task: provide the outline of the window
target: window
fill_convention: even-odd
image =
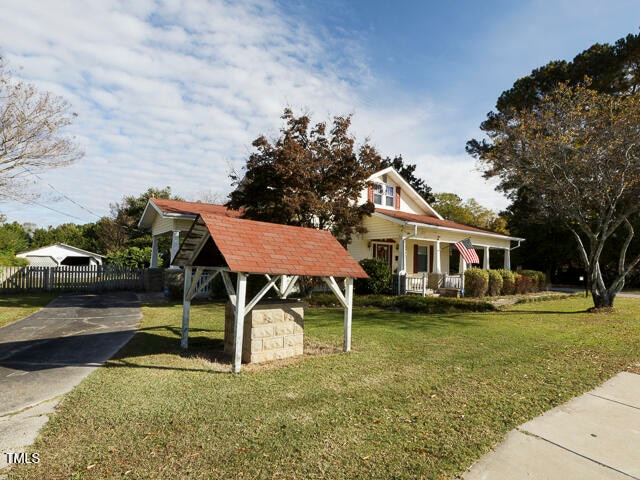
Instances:
[[[427,246],[417,246],[417,272],[428,272],[428,250]]]
[[[386,186],[386,205],[391,207],[395,206],[395,194],[394,187],[390,186]]]
[[[373,243],[373,258],[380,259],[386,262],[392,271],[393,253],[393,244],[381,243]]]
[[[395,199],[396,187],[379,183],[375,183],[374,188],[373,203],[377,205],[383,205],[391,207],[394,207],[396,201]]]

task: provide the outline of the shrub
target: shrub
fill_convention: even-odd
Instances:
[[[531,270],[522,270],[520,273],[521,275],[526,276],[531,279],[532,285],[532,292],[540,291],[545,289],[546,283],[546,276],[543,272],[539,271]]]
[[[524,275],[518,272],[515,276],[515,293],[519,294],[523,294],[533,292],[535,288],[535,278],[528,275]]]
[[[466,270],[465,275],[464,286],[465,296],[474,297],[481,297],[485,295],[488,289],[489,279],[489,274],[486,270],[479,268],[473,267]]]
[[[515,277],[513,272],[509,270],[501,269],[496,271],[501,275],[503,281],[502,286],[501,295],[511,295],[515,293]]]
[[[16,266],[21,267],[28,266],[29,262],[23,258],[17,258],[13,253],[9,252],[0,252],[0,266]]]
[[[354,283],[354,289],[357,294],[381,294],[390,293],[392,274],[386,261],[379,259],[364,259],[359,262],[370,278],[366,279],[356,279]]]
[[[488,295],[493,296],[497,296],[501,294],[503,287],[503,278],[499,271],[495,270],[488,270]]]

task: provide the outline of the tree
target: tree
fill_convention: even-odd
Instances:
[[[98,222],[96,227],[99,245],[104,253],[109,254],[131,247],[144,248],[151,245],[151,234],[139,229],[137,225],[150,198],[156,198],[178,200],[183,200],[179,197],[172,195],[170,185],[161,189],[151,187],[145,192],[137,196],[132,195],[123,197],[122,201],[110,204],[111,218],[104,217]],[[161,251],[168,250],[170,241],[166,240],[160,245]]]
[[[426,183],[423,179],[416,177],[414,173],[417,167],[415,164],[405,164],[401,155],[399,155],[391,159],[389,156],[382,160],[380,168],[386,168],[390,166],[394,168],[407,182],[418,193],[429,203],[433,202],[435,199],[432,193],[432,189]]]
[[[69,105],[65,100],[48,92],[40,92],[33,85],[14,80],[0,56],[0,187],[5,193],[10,188],[17,188],[25,176],[36,173],[42,169],[67,165],[80,158],[84,154],[70,138],[63,135],[64,128],[70,124],[75,114],[69,113]]]
[[[576,241],[578,251],[587,272],[587,281],[595,307],[611,307],[618,292],[623,288],[626,276],[640,261],[640,255],[628,259],[627,255],[635,233],[633,226],[640,212],[640,147],[637,143],[640,132],[640,94],[613,95],[599,92],[590,88],[588,79],[584,85],[571,86],[564,82],[550,93],[541,95],[535,108],[512,111],[494,124],[488,134],[487,148],[478,156],[486,177],[499,177],[500,181],[498,188],[512,195],[525,188],[537,197],[540,214],[552,221],[562,222]],[[615,270],[609,282],[604,278],[601,260],[605,247],[616,237],[620,239]]]
[[[324,122],[310,128],[310,119],[306,114],[296,117],[290,109],[285,109],[281,118],[285,121],[285,127],[281,129],[281,136],[272,142],[263,136],[258,137],[252,144],[256,151],[252,153],[246,163],[244,177],[234,172],[230,177],[236,187],[226,205],[234,209],[243,208],[245,218],[269,222],[330,230],[343,245],[347,245],[355,232],[364,232],[362,221],[365,215],[372,213],[373,205],[369,202],[359,205],[357,203],[368,176],[380,167],[381,159],[374,147],[366,143],[356,148],[354,138],[349,135],[350,117],[335,116],[329,134]]]
[[[434,199],[432,205],[445,219],[467,225],[489,230],[507,235],[509,235],[504,218],[493,211],[482,206],[473,198],[464,201],[457,195],[453,193],[437,193],[433,195]]]
[[[514,112],[534,109],[542,97],[557,88],[559,83],[564,82],[574,86],[581,84],[586,76],[591,78],[591,88],[602,93],[623,94],[636,92],[640,86],[640,35],[629,35],[612,44],[595,44],[574,57],[572,61],[553,61],[532,71],[530,75],[518,79],[511,88],[503,92],[498,99],[495,111],[490,112],[480,128],[485,132],[492,132],[509,121]],[[561,224],[537,214],[541,207],[536,196],[525,188],[519,188],[509,194],[513,201],[506,213],[509,231],[513,234],[528,239],[527,248],[514,251],[514,260],[531,268],[544,270],[551,274],[564,265],[575,262],[575,250],[572,233]],[[478,157],[485,156],[492,147],[491,142],[472,140],[467,143],[467,152]],[[613,258],[617,256],[617,246],[612,244],[605,251],[607,257]]]

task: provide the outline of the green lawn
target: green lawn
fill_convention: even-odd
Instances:
[[[222,306],[200,305],[193,306],[190,355],[179,355],[180,305],[145,307],[141,332],[105,367],[94,373],[65,398],[32,449],[40,454],[40,463],[12,469],[8,479],[199,478],[357,479],[454,478],[485,453],[511,429],[546,410],[588,390],[640,361],[640,300],[618,298],[616,314],[586,314],[590,299],[575,298],[519,305],[503,312],[432,315],[403,314],[377,309],[358,308],[353,315],[353,353],[321,354],[338,348],[342,341],[342,310],[332,309],[308,309],[305,320],[305,337],[317,354],[264,367],[248,367],[239,375],[228,374],[228,364],[214,351],[221,347],[223,332]]]
[[[50,294],[39,294],[0,295],[0,327],[25,317],[43,307],[53,300],[57,296]]]

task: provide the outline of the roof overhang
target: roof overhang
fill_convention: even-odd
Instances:
[[[526,240],[524,238],[507,236],[501,234],[461,228],[449,227],[418,222],[399,219],[376,211],[372,215],[397,224],[405,226],[414,226],[420,228],[426,228],[438,231],[459,232],[468,235],[507,240],[521,242]]]

